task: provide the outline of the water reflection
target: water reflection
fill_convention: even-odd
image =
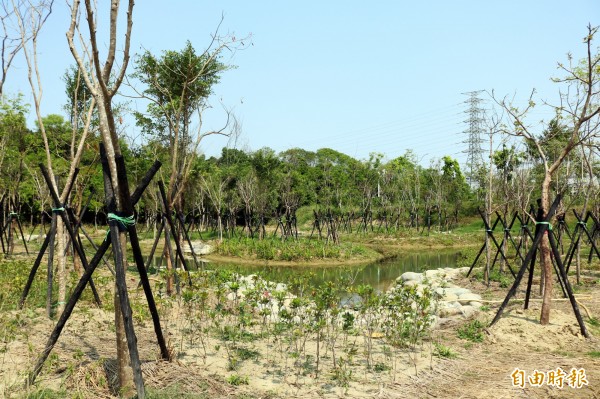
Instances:
[[[426,252],[413,252],[404,254],[392,259],[365,265],[339,266],[313,266],[309,267],[240,265],[236,264],[207,263],[204,267],[211,268],[217,267],[232,270],[244,275],[259,273],[268,280],[278,282],[288,283],[303,273],[310,273],[310,283],[316,286],[328,281],[338,282],[344,279],[350,279],[353,285],[368,284],[379,290],[387,290],[394,281],[403,273],[409,271],[421,272],[426,270],[444,267],[455,267],[459,253],[455,251],[432,251]]]

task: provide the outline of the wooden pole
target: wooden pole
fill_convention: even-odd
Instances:
[[[57,215],[53,211],[53,215],[50,230],[49,251],[48,255],[47,276],[47,299],[46,306],[47,316],[51,318],[51,302],[52,298],[53,276],[53,269],[54,251],[55,239],[57,227]]]
[[[528,265],[531,261],[537,248],[541,242],[544,232],[548,230],[549,225],[544,223],[548,223],[554,214],[562,196],[559,193],[555,199],[549,210],[545,219],[539,226],[539,230],[537,231],[531,247],[527,254],[517,275],[514,282],[494,318],[489,326],[493,326],[500,318],[505,308],[508,304],[510,300],[516,293],[516,291],[527,269]]]
[[[60,210],[56,213],[61,217],[73,244],[85,270],[89,267],[85,254],[81,248],[77,243],[71,223],[64,210],[64,206],[61,202],[51,182],[50,177],[44,165],[40,163],[39,165],[42,173],[46,181],[49,191],[54,202],[54,208]],[[93,282],[90,278],[90,287],[93,293],[96,302],[100,307],[102,302]]]
[[[165,360],[170,360],[171,357],[165,341],[160,323],[160,319],[149,281],[142,254],[135,224],[127,225],[128,234],[129,232],[130,242],[136,265],[144,291],[153,322],[154,329],[161,352],[161,357]],[[133,215],[134,211],[134,207],[129,192],[129,188],[124,160],[122,156],[116,156],[117,173],[119,177],[120,192],[122,197],[123,211],[126,215]]]
[[[179,256],[182,262],[184,269],[188,274],[188,281],[191,286],[191,279],[189,275],[189,269],[185,260],[175,229],[174,224],[171,217],[171,213],[170,206],[167,200],[164,187],[164,183],[159,180],[158,183],[159,189],[161,196],[165,209],[165,215],[170,231],[171,235],[174,239],[178,256]]]
[[[30,385],[34,383],[42,368],[46,360],[59,338],[83,291],[90,280],[93,273],[111,244],[111,240],[104,240],[99,247],[96,253],[89,263],[89,268],[85,269],[83,274],[74,289],[46,344],[46,345],[39,357],[34,368],[28,377],[27,382]],[[146,188],[160,167],[160,162],[156,161],[146,174],[134,192],[131,197],[133,205],[137,203]]]

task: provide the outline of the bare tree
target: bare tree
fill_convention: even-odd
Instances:
[[[558,63],[559,68],[565,73],[565,77],[553,79],[553,81],[562,84],[566,87],[560,91],[560,101],[558,105],[545,104],[555,110],[557,120],[567,124],[569,131],[569,137],[561,150],[553,161],[549,160],[537,135],[527,121],[528,112],[535,106],[533,99],[535,91],[531,93],[528,103],[523,109],[518,108],[505,98],[500,100],[496,99],[492,92],[492,97],[507,113],[514,127],[508,132],[523,138],[533,146],[542,160],[544,175],[541,187],[541,205],[544,218],[550,208],[551,183],[556,172],[570,153],[578,146],[582,144],[589,144],[593,145],[600,135],[600,121],[598,117],[600,113],[600,54],[593,46],[593,40],[598,28],[589,26],[584,42],[587,52],[587,57],[581,62],[574,62],[571,54],[568,55],[568,64]],[[548,238],[546,235],[540,245],[544,287],[542,307],[540,319],[540,324],[549,324],[553,282],[552,264]]]
[[[116,159],[122,156],[118,138],[112,101],[123,81],[129,61],[130,43],[133,20],[133,12],[134,0],[128,0],[126,7],[124,42],[121,52],[120,67],[114,72],[117,53],[119,11],[121,10],[120,0],[111,0],[109,19],[109,40],[103,65],[100,59],[100,44],[97,37],[98,32],[96,2],[85,0],[83,10],[81,10],[81,0],[73,0],[71,4],[71,20],[67,34],[67,38],[71,52],[79,68],[83,72],[82,77],[97,106],[99,127],[103,143],[105,147],[116,207],[118,211],[122,211],[124,205],[123,196],[128,187],[120,187],[119,182]],[[132,357],[124,327],[124,317],[130,317],[131,312],[124,283],[125,268],[120,265],[115,265],[118,269],[115,291],[115,316],[119,385],[122,392],[126,395],[133,394],[133,385],[128,353]],[[143,381],[136,380],[135,384],[139,398],[145,397]],[[120,248],[114,249],[125,253],[125,233],[123,232],[120,239]],[[80,29],[80,19],[85,12],[87,33]],[[88,70],[86,61],[92,65],[92,71]],[[135,344],[130,339],[129,344]],[[123,284],[118,283],[122,280]]]
[[[0,21],[2,25],[3,35],[0,51],[1,51],[0,58],[0,98],[4,94],[3,89],[10,68],[15,57],[22,48],[23,43],[21,30],[14,20],[15,15],[14,10],[22,10],[28,2],[21,0],[0,0]]]

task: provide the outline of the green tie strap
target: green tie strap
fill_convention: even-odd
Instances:
[[[536,225],[548,225],[548,230],[552,230],[553,228],[552,229],[552,224],[548,222],[536,222]]]
[[[116,221],[120,224],[120,228],[127,229],[127,228],[136,224],[135,221],[134,215],[123,217],[125,216],[120,216],[113,213],[108,213],[108,221]],[[107,231],[106,238],[105,236],[105,241],[107,240],[110,234],[110,227]]]
[[[119,222],[123,228],[127,228],[136,224],[135,221],[134,215],[128,216],[120,216],[113,213],[108,213],[108,220],[109,222],[113,220]]]

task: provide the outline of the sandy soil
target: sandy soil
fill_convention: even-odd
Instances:
[[[474,343],[458,338],[455,330],[467,320],[453,321],[434,333],[433,340],[451,348],[457,358],[443,359],[431,356],[432,343],[426,343],[420,353],[397,353],[396,369],[378,373],[367,371],[363,364],[348,365],[348,370],[352,371],[348,387],[343,387],[333,381],[330,372],[322,372],[317,380],[310,371],[303,375],[295,373],[290,360],[277,359],[272,342],[255,343],[250,348],[266,355],[244,362],[235,373],[248,377],[248,385],[235,387],[223,382],[233,373],[228,370],[226,351],[216,340],[205,342],[206,354],[202,344],[183,334],[191,326],[181,307],[175,304],[165,315],[162,321],[171,347],[177,355],[176,363],[158,361],[158,349],[150,320],[135,324],[146,383],[150,387],[178,386],[182,391],[209,392],[209,397],[318,398],[366,398],[593,398],[600,397],[600,327],[588,322],[590,338],[583,338],[568,302],[556,301],[549,326],[542,326],[538,323],[540,302],[534,302],[527,311],[522,309],[522,302],[513,301],[498,323],[486,331],[484,342]],[[114,321],[111,312],[79,305],[68,324],[37,382],[38,387],[62,388],[81,393],[86,397],[113,397],[110,388],[114,383]],[[27,310],[19,314],[18,339],[5,339],[0,357],[0,395],[7,397],[22,397],[27,395],[22,383],[48,338],[54,322],[45,317],[42,310]],[[528,376],[536,371],[544,373],[555,371],[559,367],[568,374],[573,369],[584,370],[587,384],[575,389],[565,383],[562,389],[547,384],[514,386],[511,374],[517,367]],[[478,282],[464,279],[455,282],[483,295],[490,309],[483,311],[476,316],[488,324],[508,289],[495,286],[488,288]],[[600,286],[598,276],[592,276],[587,287],[580,292],[582,304],[594,314],[600,309]],[[384,358],[380,341],[375,352],[375,359]],[[132,281],[132,296],[140,300],[141,291],[135,290],[136,283]],[[332,369],[330,361],[323,359],[322,370]],[[358,346],[362,345],[363,335],[354,337]],[[590,319],[582,308],[585,321]]]

